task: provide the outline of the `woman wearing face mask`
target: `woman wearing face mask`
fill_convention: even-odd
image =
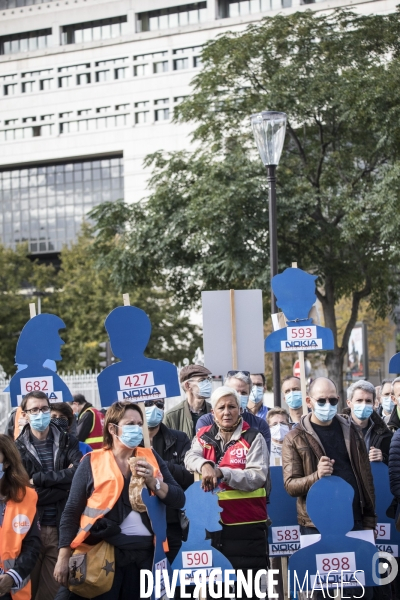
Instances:
[[[241,570],[251,569],[254,578],[258,569],[265,569],[267,564],[266,529],[267,510],[265,486],[269,470],[267,445],[261,433],[244,422],[240,412],[239,393],[229,386],[221,386],[214,391],[211,397],[214,419],[214,424],[199,429],[185,458],[185,465],[190,471],[202,474],[202,486],[205,491],[217,490],[221,512],[222,531],[212,535],[213,543],[230,561],[234,569]]]
[[[270,428],[271,434],[270,466],[282,466],[282,447],[284,438],[290,429],[289,424],[289,416],[286,410],[279,407],[275,407],[268,412],[267,417],[267,422]]]
[[[0,434],[0,593],[0,597],[5,600],[31,600],[31,588],[30,575],[37,561],[40,551],[40,534],[38,528],[36,507],[37,501],[37,493],[30,487],[28,476],[22,464],[20,456],[13,441],[6,435]]]
[[[55,424],[58,428],[69,433],[73,435],[71,429],[76,421],[75,416],[71,407],[68,403],[64,402],[57,403],[51,403],[51,423]],[[83,456],[92,450],[91,446],[90,446],[84,442],[79,441],[79,449],[82,453]]]
[[[67,585],[69,559],[74,549],[81,553],[87,552],[89,547],[105,540],[115,548],[115,572],[111,590],[96,597],[100,600],[140,600],[140,569],[152,569],[154,545],[152,528],[147,514],[132,510],[129,499],[130,467],[128,461],[132,456],[140,457],[137,463],[136,474],[144,478],[145,485],[168,507],[182,509],[185,501],[183,490],[176,484],[165,463],[155,451],[139,447],[143,439],[142,425],[143,421],[142,413],[137,404],[128,402],[116,402],[106,412],[104,427],[104,447],[89,454],[83,459],[75,475],[68,501],[61,520],[59,538],[59,555],[54,575],[61,584]],[[78,594],[72,593],[70,599],[79,599]]]
[[[184,467],[184,458],[186,453],[190,448],[190,441],[187,435],[183,432],[166,427],[162,422],[164,411],[164,400],[149,400],[145,402],[145,409],[151,446],[166,463],[171,474],[177,483],[185,490],[193,483],[194,479],[193,475]],[[187,533],[188,523],[182,511],[170,508],[167,508],[166,516],[167,518],[167,535],[169,550],[167,557],[171,565],[182,544],[182,539]]]

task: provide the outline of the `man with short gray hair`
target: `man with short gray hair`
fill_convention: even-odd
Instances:
[[[388,465],[389,455],[389,451],[392,435],[382,418],[374,411],[374,404],[376,393],[375,387],[369,382],[364,380],[360,380],[351,384],[347,390],[347,402],[348,408],[343,410],[345,418],[350,418],[351,421],[361,429],[368,452],[370,462],[383,462]]]

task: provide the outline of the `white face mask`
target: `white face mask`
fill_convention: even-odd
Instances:
[[[271,438],[274,440],[279,441],[283,441],[284,438],[289,431],[289,425],[285,423],[277,423],[277,424],[273,426],[270,428],[271,434]]]

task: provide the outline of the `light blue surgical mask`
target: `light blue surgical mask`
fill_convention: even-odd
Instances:
[[[386,413],[390,413],[392,412],[395,405],[393,401],[392,402],[392,398],[389,394],[389,396],[381,396],[382,406]]]
[[[30,426],[35,430],[41,432],[45,431],[48,426],[49,426],[51,418],[51,412],[44,413],[40,411],[39,414],[35,415],[31,413],[30,416]]]
[[[240,395],[239,393],[239,399],[241,408],[244,410],[247,408],[248,400],[249,400],[249,396],[247,395]]]
[[[198,396],[205,398],[207,398],[211,397],[212,389],[212,382],[207,379],[204,380],[196,383],[199,389]]]
[[[122,433],[121,437],[117,436],[120,441],[124,445],[129,448],[134,448],[138,446],[142,442],[143,438],[143,434],[142,427],[138,425],[124,425],[120,428],[122,429]]]
[[[3,463],[0,463],[0,480],[2,479],[5,473],[3,465]]]
[[[302,392],[300,391],[290,391],[289,393],[285,395],[285,400],[290,409],[295,409],[300,408],[302,405]]]
[[[314,408],[314,413],[318,420],[322,422],[326,422],[332,420],[337,413],[337,405],[333,406],[329,403],[325,403],[324,406],[321,406],[317,403],[315,403]]]
[[[263,401],[264,391],[264,390],[263,386],[258,386],[254,385],[251,390],[249,399],[252,403],[257,404]]]
[[[145,408],[145,411],[147,423],[148,427],[153,428],[158,426],[161,422],[163,418],[164,412],[163,410],[159,408],[155,405],[148,407]]]
[[[354,405],[353,410],[354,414],[357,418],[361,420],[366,419],[370,417],[373,411],[373,408],[371,404],[362,403],[358,403]]]

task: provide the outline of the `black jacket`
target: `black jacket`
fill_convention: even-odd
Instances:
[[[156,451],[166,463],[171,474],[177,483],[185,490],[194,482],[194,475],[187,470],[184,465],[184,460],[186,452],[190,449],[191,443],[188,437],[184,432],[168,428],[161,422],[159,431],[153,439],[153,446]]]
[[[172,476],[182,489],[185,490],[194,482],[194,475],[187,470],[184,465],[184,459],[186,452],[190,449],[191,443],[186,433],[166,427],[162,422],[159,431],[153,439],[153,448],[161,457],[165,461]],[[167,506],[166,517],[168,525],[175,524],[180,524],[180,511]],[[169,527],[169,539],[171,536],[171,527]],[[181,538],[180,528],[178,534]]]
[[[54,471],[44,473],[38,456],[34,446],[30,439],[30,424],[26,425],[17,439],[16,444],[21,456],[23,464],[38,493],[38,502],[37,507],[39,522],[43,514],[45,505],[55,504],[57,509],[57,526],[60,522],[61,515],[68,497],[73,477],[82,457],[77,438],[73,437],[61,430],[55,424],[49,423],[54,440]]]
[[[388,428],[382,418],[378,415],[376,411],[373,411],[370,417],[374,424],[370,434],[370,447],[374,447],[382,451],[383,461],[388,466],[389,458],[389,451],[393,433]],[[343,411],[343,416],[349,419],[351,412],[350,408],[346,407]]]
[[[390,447],[389,460],[389,472],[390,486],[391,492],[396,499],[399,504],[400,502],[400,430],[397,430],[393,435]]]
[[[391,431],[395,432],[396,430],[400,428],[400,420],[397,411],[397,407],[396,405],[393,409],[393,410],[387,425]]]
[[[93,407],[92,403],[86,402],[83,407],[79,414],[77,422],[77,435],[78,440],[84,442],[88,438],[91,431],[93,427],[94,416],[92,411],[86,410]]]

